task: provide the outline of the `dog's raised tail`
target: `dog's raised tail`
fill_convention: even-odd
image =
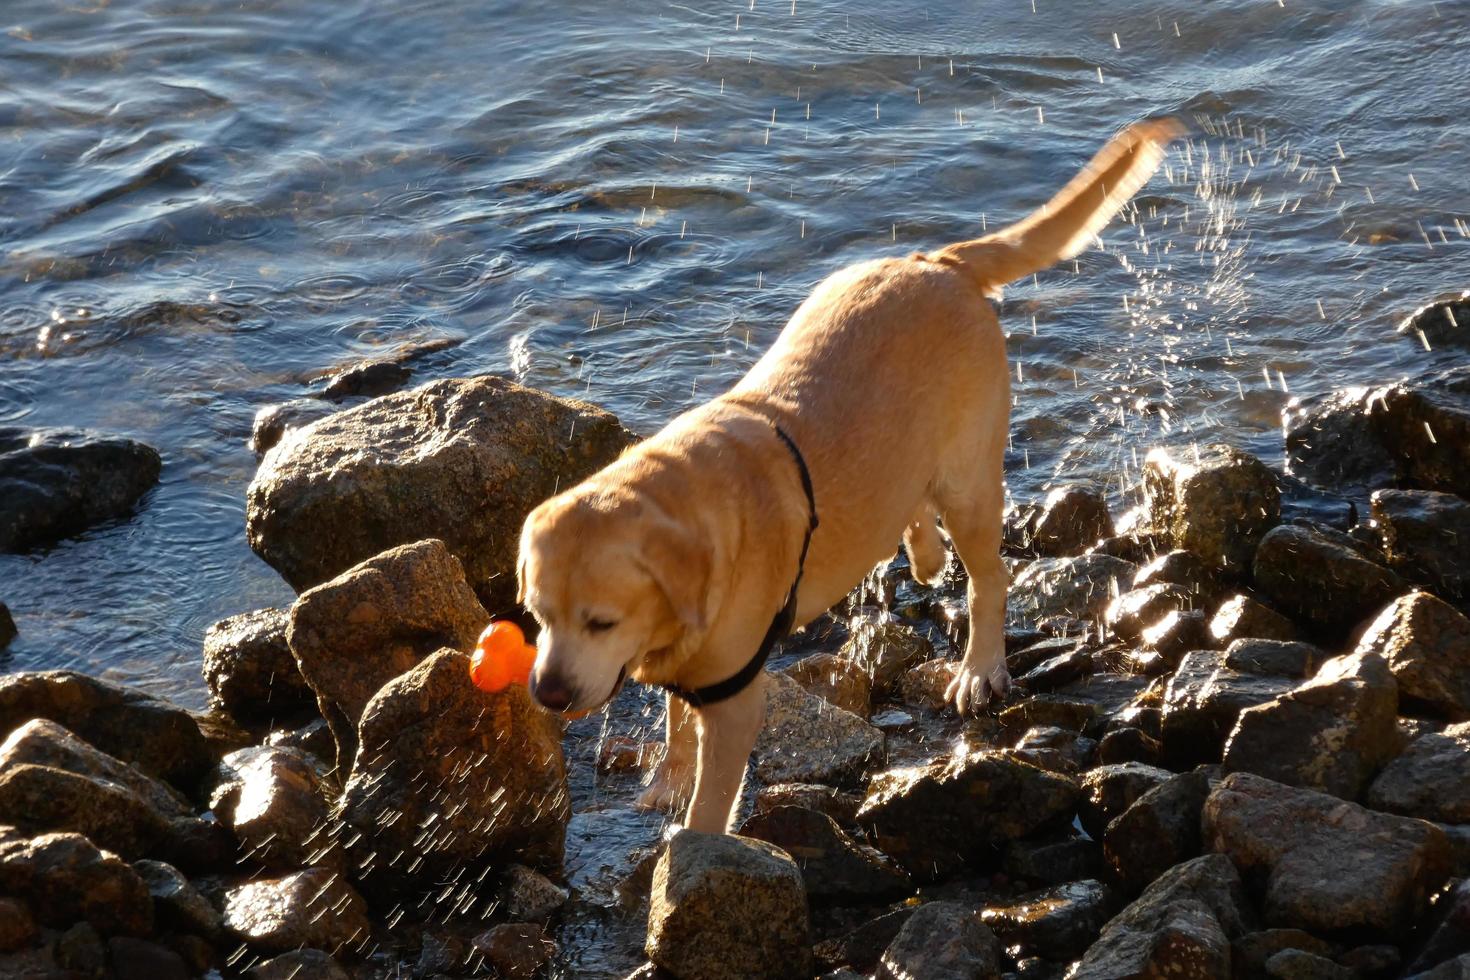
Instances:
[[[1178,120],[1166,117],[1147,120],[1129,126],[1108,142],[1076,177],[1063,187],[1051,200],[1023,220],[980,239],[952,244],[931,254],[931,259],[960,265],[991,291],[1079,254],[1155,171],[1162,159],[1168,144],[1186,131]]]

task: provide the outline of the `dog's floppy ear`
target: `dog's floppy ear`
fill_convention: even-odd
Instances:
[[[645,516],[639,563],[656,583],[686,629],[695,632],[703,631],[709,622],[708,597],[713,556],[708,542],[664,514]]]

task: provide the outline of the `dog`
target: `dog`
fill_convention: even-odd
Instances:
[[[520,600],[541,626],[530,691],[545,708],[566,713],[588,712],[611,700],[627,678],[669,689],[666,752],[640,803],[654,808],[688,806],[684,827],[725,833],[765,711],[763,661],[773,642],[837,604],[902,539],[916,580],[933,584],[948,563],[940,521],[968,575],[969,630],[966,651],[946,696],[961,714],[978,710],[1010,687],[1002,639],[1008,577],[1000,553],[1010,394],[1005,338],[991,305],[1004,285],[1079,254],[1153,173],[1182,127],[1172,119],[1152,119],[1125,128],[1040,210],[1001,231],[920,254],[862,262],[835,272],[814,288],[768,351],[730,391],[688,412],[593,476],[537,506],[524,521],[517,564]]]

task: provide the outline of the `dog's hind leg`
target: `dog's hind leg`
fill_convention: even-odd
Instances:
[[[904,531],[903,541],[913,577],[918,582],[929,585],[937,585],[942,578],[947,562],[947,556],[943,540],[936,522],[936,513],[933,507],[926,503],[917,517]]]

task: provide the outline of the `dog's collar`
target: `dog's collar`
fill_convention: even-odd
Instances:
[[[811,476],[803,455],[788,433],[778,424],[773,423],[774,431],[789,451],[796,465],[808,505],[809,520],[805,533],[796,574],[784,604],[774,617],[755,654],[736,674],[720,682],[690,690],[674,684],[661,685],[672,695],[679,697],[692,707],[697,708],[725,700],[743,691],[762,670],[774,646],[790,632],[795,619],[798,592],[812,535],[819,525]]]

